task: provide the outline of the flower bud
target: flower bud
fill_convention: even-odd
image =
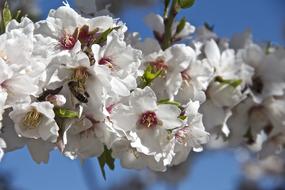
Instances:
[[[46,98],[46,100],[53,104],[55,106],[59,107],[63,106],[66,102],[66,98],[62,95],[58,94],[56,95],[48,95]]]

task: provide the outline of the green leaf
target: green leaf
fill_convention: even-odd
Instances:
[[[176,34],[179,34],[184,28],[186,23],[186,19],[184,16],[180,21],[178,25],[177,26],[176,30]]]
[[[233,87],[234,88],[238,87],[242,82],[242,80],[240,79],[226,80],[219,76],[218,75],[215,79],[215,81],[216,81],[223,84],[227,84]]]
[[[54,111],[56,115],[57,116],[63,118],[78,118],[79,116],[79,114],[75,111],[70,110],[63,108],[55,108]]]
[[[163,70],[157,70],[153,67],[155,66],[149,65],[148,65],[144,72],[143,77],[142,75],[143,84],[144,82],[143,87],[148,86],[150,85],[152,81],[158,77],[159,77]]]
[[[110,33],[114,30],[116,30],[120,28],[120,26],[112,28],[110,28],[106,30],[102,33],[100,35],[98,38],[96,38],[92,44],[101,44],[107,41],[107,38]]]
[[[181,105],[179,102],[172,100],[167,99],[163,99],[163,100],[158,101],[158,104],[167,104],[174,105],[178,107],[182,106]]]
[[[178,0],[178,5],[179,3],[180,7],[184,9],[189,8],[193,6],[195,2],[195,0]]]
[[[12,20],[12,15],[8,4],[7,1],[6,1],[4,5],[4,8],[2,14],[3,21],[4,27],[6,27],[8,23]]]
[[[104,151],[98,159],[101,171],[104,179],[106,180],[105,166],[107,163],[107,166],[110,168],[108,169],[114,170],[115,166],[114,164],[115,160],[111,155],[112,151],[111,149],[109,150],[105,145],[104,147]]]
[[[149,65],[146,69],[144,73],[144,76],[147,81],[151,81],[158,77],[160,75],[161,71],[161,70],[154,72],[155,68],[154,70],[153,66]]]

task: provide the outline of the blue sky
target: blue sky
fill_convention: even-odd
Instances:
[[[272,41],[276,43],[284,43],[282,36],[282,28],[285,24],[285,5],[284,0],[202,0],[198,0],[192,9],[183,11],[183,13],[191,23],[197,26],[207,22],[215,25],[215,30],[219,35],[230,37],[236,32],[241,32],[249,27],[253,33],[256,40],[261,42],[268,41]],[[45,165],[38,165],[33,162],[26,149],[23,149],[18,151],[7,154],[0,166],[0,172],[6,172],[10,175],[14,186],[20,189],[27,190],[45,190],[56,189],[83,190],[88,189],[84,180],[82,167],[78,161],[72,161],[62,156],[57,152],[52,152],[49,164]],[[205,190],[214,188],[221,190],[233,190],[241,174],[240,168],[231,151],[225,152],[209,152],[201,154],[191,166],[191,175],[187,176],[179,185],[176,189],[192,189]],[[155,6],[147,9],[143,8],[126,7],[125,11],[120,16],[123,21],[127,23],[130,31],[137,31],[141,33],[143,37],[151,36],[151,31],[145,28],[142,17],[151,12],[161,13],[162,8],[159,4]],[[87,166],[93,168],[94,174],[87,174],[89,177],[94,178],[93,183],[99,190],[110,185],[125,181],[128,177],[137,173],[144,174],[140,172],[131,171],[120,168],[119,163],[116,164],[116,171],[107,172],[107,182],[104,181],[99,170],[96,159],[92,159]],[[61,4],[62,0],[39,0],[39,4],[45,16],[50,8],[56,8]],[[162,182],[150,189],[166,189],[167,185]]]

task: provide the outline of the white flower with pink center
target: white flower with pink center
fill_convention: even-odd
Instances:
[[[153,91],[148,87],[147,87],[143,89],[137,89],[133,91],[129,99],[129,105],[118,104],[114,107],[110,117],[111,122],[113,123],[113,127],[118,131],[122,131],[131,142],[131,146],[139,152],[143,153],[147,155],[155,155],[158,161],[163,157],[164,157],[167,151],[163,149],[168,146],[169,142],[167,138],[168,132],[183,125],[183,121],[178,118],[180,114],[180,110],[177,106],[166,104],[161,104],[157,105],[157,100],[155,95]]]
[[[48,37],[52,39],[53,46],[51,51],[58,52],[65,50],[69,50],[75,52],[79,50],[81,43],[88,43],[95,37],[108,29],[120,26],[119,32],[121,36],[126,31],[126,27],[122,23],[118,22],[109,16],[100,16],[92,18],[85,18],[78,14],[77,12],[67,5],[66,6],[62,6],[55,10],[51,10],[46,20],[40,21],[36,23],[36,34],[41,34],[45,37]]]
[[[110,74],[117,79],[117,81],[124,85],[127,89],[132,90],[137,87],[136,80],[141,62],[141,51],[135,49],[128,45],[119,37],[117,33],[113,33],[113,34],[108,36],[107,40],[106,45],[102,47],[96,44],[92,46],[93,55],[94,53],[95,65],[96,65],[110,69]]]
[[[173,99],[180,89],[184,79],[182,74],[188,67],[190,63],[196,59],[195,51],[190,47],[183,44],[176,44],[163,51],[153,53],[144,58],[144,63],[143,67],[152,66],[156,70],[161,72],[160,76],[153,81],[151,85],[152,89],[154,90],[156,94],[159,99]]]
[[[175,144],[174,151],[175,155],[173,159],[172,164],[176,165],[179,164],[187,159],[189,154],[192,149],[197,152],[203,150],[203,145],[207,143],[208,143],[210,134],[206,132],[202,121],[202,114],[199,113],[198,110],[200,106],[199,102],[197,100],[196,102],[190,101],[187,106],[184,113],[187,117],[186,119],[185,126],[177,129],[173,131],[173,135],[174,137],[173,139]]]

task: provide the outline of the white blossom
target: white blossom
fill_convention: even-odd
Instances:
[[[11,111],[9,115],[15,124],[15,129],[19,136],[36,139],[41,139],[45,141],[54,142],[58,141],[57,140],[59,127],[58,126],[54,119],[55,115],[53,109],[54,106],[48,102],[35,102],[31,104],[20,104],[13,107],[13,111]]]

